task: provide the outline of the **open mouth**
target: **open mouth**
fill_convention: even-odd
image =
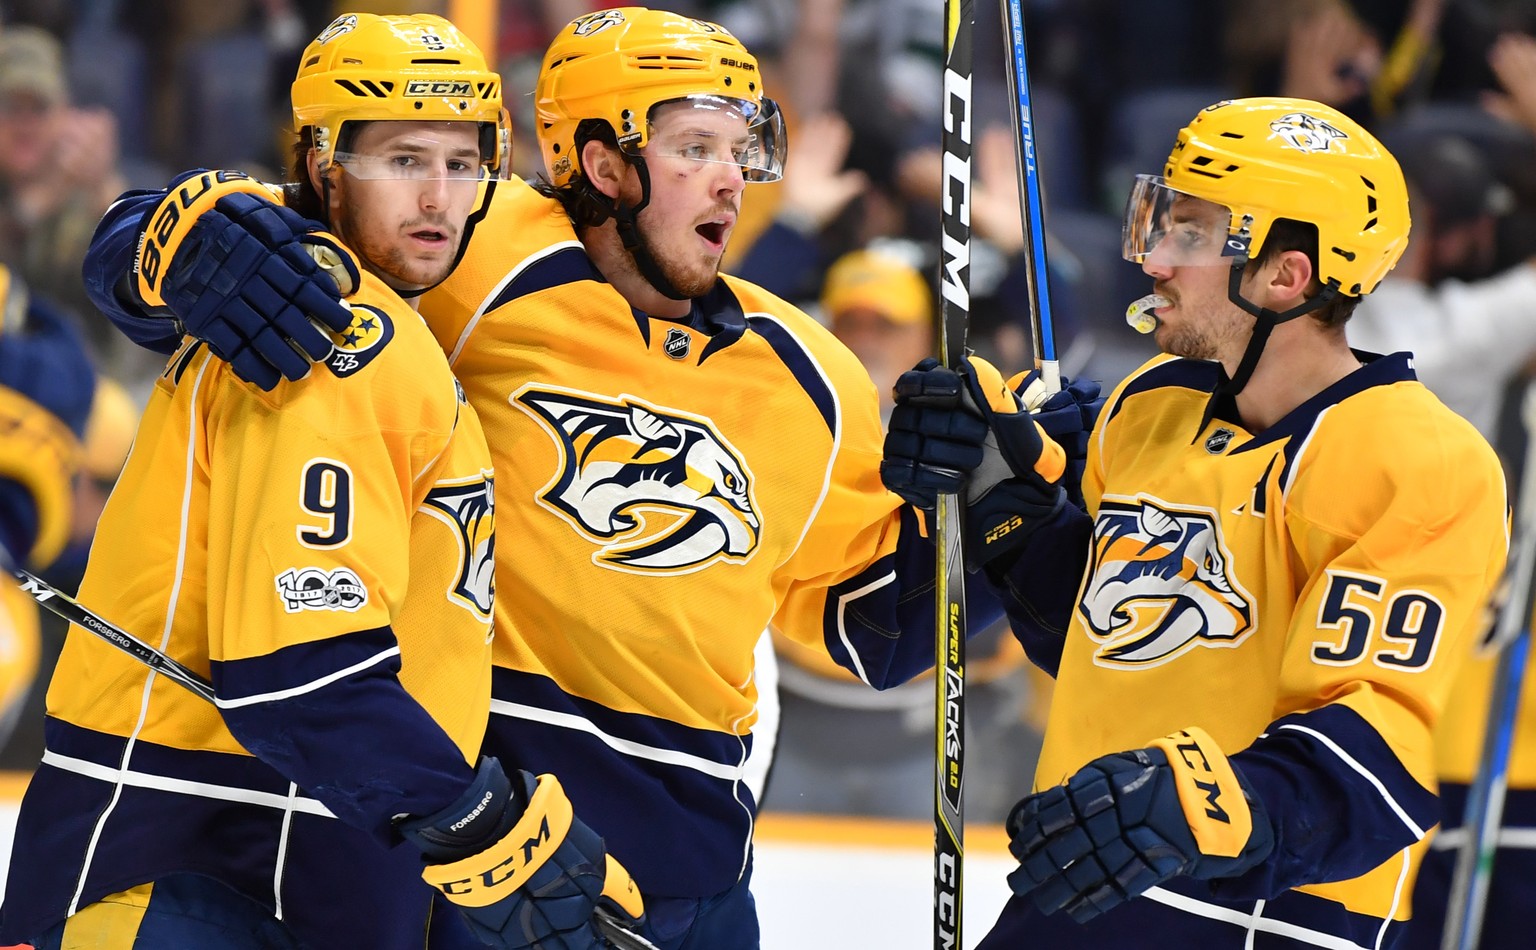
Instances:
[[[695,229],[697,233],[712,245],[722,248],[730,225],[720,220],[713,220],[700,225]]]
[[[423,229],[410,232],[410,236],[414,239],[423,243],[435,246],[443,244],[448,241],[448,235],[444,232],[431,229]]]

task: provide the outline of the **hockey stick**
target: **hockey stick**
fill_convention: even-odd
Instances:
[[[1012,122],[1015,135],[1021,218],[1029,247],[1025,262],[1025,276],[1031,304],[1029,314],[1033,337],[1036,342],[1036,365],[1047,394],[1058,392],[1061,388],[1048,281],[1045,233],[1038,161],[1034,143],[1034,127],[1028,75],[1022,6],[1022,0],[1008,0],[1003,13],[1003,26],[1010,39],[1011,57],[1007,78],[1009,90],[1017,105],[1012,111]]]
[[[626,927],[606,908],[596,907],[593,912],[593,920],[602,936],[616,950],[660,950],[655,944]]]
[[[63,592],[23,569],[14,568],[10,571],[22,588],[41,605],[60,617],[94,634],[157,672],[161,673],[211,703],[215,702],[215,688],[206,678],[94,613]]]
[[[963,821],[964,667],[966,618],[960,496],[944,493],[937,498],[936,513],[936,759],[934,811],[935,843],[933,941],[938,950],[962,947]],[[972,146],[971,86],[974,0],[945,0],[946,28],[942,148],[944,180],[941,208],[940,318],[939,359],[946,366],[957,369],[964,356],[969,315],[970,214]]]
[[[32,596],[39,604],[65,620],[89,631],[154,670],[163,674],[209,702],[215,703],[215,688],[206,678],[101,617],[52,585],[23,569],[13,568],[11,572],[23,590]],[[608,910],[595,907],[593,917],[594,923],[605,939],[617,950],[659,950],[654,944],[625,927]]]
[[[1528,384],[1523,395],[1522,417],[1528,441],[1518,498],[1517,546],[1506,568],[1505,601],[1499,604],[1492,645],[1500,651],[1496,662],[1479,769],[1469,790],[1463,821],[1467,837],[1459,849],[1447,905],[1441,950],[1475,950],[1479,947],[1503,812],[1512,742],[1529,644],[1531,606],[1536,587],[1536,382]]]

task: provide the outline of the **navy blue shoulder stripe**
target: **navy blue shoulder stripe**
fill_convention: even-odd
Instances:
[[[1417,380],[1408,354],[1400,352],[1384,357],[1355,350],[1355,355],[1363,361],[1363,366],[1306,401],[1273,426],[1233,450],[1234,455],[1283,440],[1285,461],[1279,476],[1280,484],[1286,483],[1297,454],[1324,411],[1352,396],[1378,386]]]
[[[490,312],[518,298],[557,286],[582,281],[607,282],[581,247],[566,247],[531,263],[515,278],[504,286],[484,309]]]
[[[834,439],[838,436],[838,406],[832,387],[808,352],[783,325],[767,316],[759,314],[746,317],[749,327],[765,340],[813,402]]]
[[[1220,378],[1220,364],[1216,362],[1190,359],[1175,359],[1140,372],[1121,392],[1118,399],[1110,409],[1106,422],[1117,414],[1130,396],[1159,388],[1183,388],[1207,394],[1213,392]]]

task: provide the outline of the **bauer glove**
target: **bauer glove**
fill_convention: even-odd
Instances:
[[[901,375],[894,388],[895,398],[880,471],[885,486],[919,509],[933,511],[939,494],[964,492],[967,568],[974,570],[1021,544],[1036,527],[1052,518],[1067,501],[1060,483],[1067,460],[1060,446],[1046,437],[992,364],[978,358],[965,358],[958,373],[929,358]]]
[[[323,360],[333,349],[329,331],[341,332],[351,323],[351,312],[338,299],[355,291],[360,278],[356,261],[321,225],[275,202],[271,191],[238,172],[204,172],[174,186],[151,215],[139,245],[133,285],[136,296],[148,310],[168,310],[185,333],[203,341],[242,378],[268,391],[283,377],[293,380],[306,376],[313,361]]]
[[[1097,758],[1059,785],[1019,801],[1006,821],[1011,851],[1021,864],[1007,879],[1015,894],[1030,897],[1042,914],[1064,909],[1075,921],[1084,922],[1179,874],[1203,879],[1238,876],[1266,860],[1275,845],[1267,813],[1216,743],[1200,728],[1191,728],[1156,741],[1151,747]]]
[[[551,774],[537,776],[520,769],[509,779],[495,758],[483,758],[474,782],[455,803],[431,816],[404,818],[397,826],[402,835],[421,850],[428,863],[422,876],[460,908],[475,935],[489,946],[506,950],[604,950],[611,946],[594,921],[596,911],[636,932],[644,918],[642,898],[629,875],[605,849],[603,840],[575,816],[558,780]]]

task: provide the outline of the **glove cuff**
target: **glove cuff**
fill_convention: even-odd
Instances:
[[[143,306],[157,310],[168,306],[162,292],[164,276],[180,247],[202,214],[212,208],[222,196],[243,191],[275,202],[278,198],[273,190],[240,171],[220,170],[204,172],[190,177],[171,188],[149,217],[140,239],[133,268],[133,291]]]
[[[537,777],[537,784],[528,805],[515,825],[485,850],[451,863],[428,865],[423,872],[423,880],[439,889],[454,903],[470,907],[486,907],[510,896],[546,864],[564,842],[574,820],[572,807],[558,780],[551,773]]]
[[[1181,808],[1202,857],[1195,863],[1213,865],[1203,875],[1198,867],[1191,872],[1199,876],[1228,876],[1240,873],[1264,859],[1273,847],[1273,834],[1262,806],[1243,782],[1226,755],[1212,737],[1199,727],[1192,727],[1154,741],[1149,745],[1165,754]],[[1212,862],[1204,859],[1227,859]]]
[[[430,862],[451,861],[478,853],[494,841],[505,836],[518,816],[525,811],[533,780],[525,773],[519,773],[510,782],[496,758],[485,757],[481,761],[474,780],[452,804],[430,815],[413,817],[399,822],[398,829],[403,837],[420,849]],[[525,778],[529,789],[519,788]]]

